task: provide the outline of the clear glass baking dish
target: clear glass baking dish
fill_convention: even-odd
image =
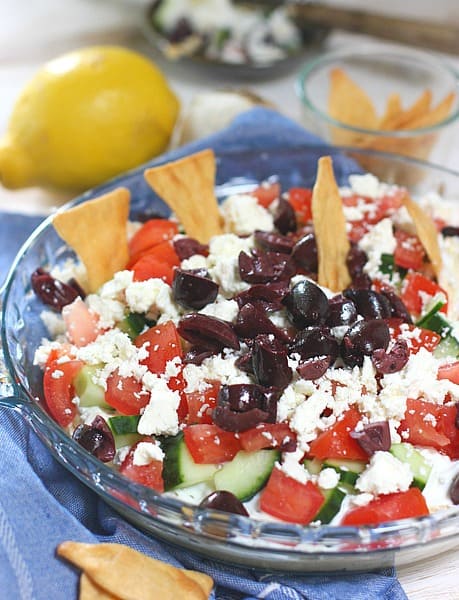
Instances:
[[[49,267],[73,255],[56,234],[48,217],[36,230],[18,253],[2,291],[3,304],[1,330],[5,371],[0,378],[0,407],[18,411],[53,454],[70,472],[97,493],[127,519],[145,532],[214,559],[256,568],[289,571],[333,571],[366,570],[396,564],[410,563],[438,554],[459,544],[459,506],[424,518],[403,520],[374,527],[302,526],[254,519],[195,507],[129,481],[93,457],[69,437],[47,414],[41,402],[41,372],[33,364],[34,351],[46,331],[39,315],[42,307],[31,291],[30,275],[38,266]],[[279,150],[217,153],[217,196],[223,197],[236,190],[250,189],[257,182],[272,177],[277,178],[283,186],[313,186],[318,156],[333,154],[337,181],[344,185],[348,174],[362,171],[354,159],[363,158],[375,165],[388,181],[407,185],[414,195],[433,190],[439,191],[449,198],[459,202],[459,173],[423,162],[381,153],[321,146],[297,146]],[[149,210],[167,214],[167,208],[153,193],[143,179],[142,167],[79,197],[71,204],[80,203],[120,185],[128,187],[132,193],[131,216]]]

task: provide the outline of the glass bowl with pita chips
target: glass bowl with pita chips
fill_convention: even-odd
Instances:
[[[450,549],[459,543],[459,507],[455,506],[421,517],[383,523],[377,526],[299,525],[257,516],[248,517],[205,508],[162,494],[126,478],[88,452],[51,418],[44,406],[41,369],[34,363],[34,354],[43,337],[49,333],[41,315],[43,307],[32,291],[30,280],[37,267],[49,268],[75,257],[75,253],[58,235],[50,217],[41,224],[24,245],[15,259],[2,292],[2,339],[5,373],[0,382],[0,406],[20,413],[56,459],[67,469],[134,525],[147,533],[215,560],[261,569],[306,572],[352,570],[359,571],[422,560]],[[315,181],[318,158],[331,155],[337,184],[344,185],[352,173],[362,173],[361,167],[341,149],[319,146],[295,146],[290,148],[272,150],[218,153],[215,193],[217,199],[256,188],[258,183],[275,177],[283,188],[304,186],[311,188]],[[434,190],[459,203],[459,173],[411,159],[353,148],[352,155],[371,159],[388,173],[421,172],[423,176],[409,191],[414,197]],[[122,187],[131,194],[130,217],[134,220],[146,212],[167,215],[167,207],[146,183],[144,166],[87,193],[61,210],[80,206]]]
[[[328,142],[340,146],[350,146],[399,154],[440,164],[448,164],[447,160],[459,114],[459,92],[458,75],[448,63],[424,51],[389,45],[368,48],[364,46],[322,55],[318,58],[307,63],[301,71],[296,82],[296,90],[302,106],[304,124]],[[360,158],[362,165],[383,179],[388,175],[384,172],[376,172],[377,166]]]

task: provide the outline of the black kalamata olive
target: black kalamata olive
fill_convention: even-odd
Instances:
[[[292,376],[292,371],[288,364],[288,360],[287,353],[283,344],[271,336],[264,334],[256,337],[252,352],[253,369],[255,377],[258,383],[267,387],[273,386],[277,388],[283,389],[291,382]]]
[[[348,287],[348,289],[352,289],[359,290],[359,289],[366,290],[370,290],[372,286],[372,281],[368,274],[363,272],[358,274],[353,277],[351,283]]]
[[[76,441],[84,448],[102,462],[108,462],[112,461],[115,455],[115,443],[113,435],[110,429],[104,419],[98,414],[90,425],[82,424],[77,427],[73,433],[72,437]]]
[[[353,244],[350,248],[348,254],[346,258],[346,264],[350,275],[352,279],[363,272],[363,268],[368,261],[368,257],[364,251],[357,245]]]
[[[459,227],[453,226],[446,226],[442,228],[441,233],[443,236],[448,237],[452,237],[459,236]]]
[[[185,17],[179,17],[170,31],[165,31],[167,39],[170,43],[175,44],[182,42],[187,38],[194,33],[192,23]]]
[[[208,304],[214,302],[218,294],[218,284],[204,274],[203,275],[201,270],[189,270],[175,269],[172,285],[172,292],[174,300],[183,307],[199,310]]]
[[[277,402],[282,391],[275,388],[265,388],[256,384],[233,384],[221,386],[217,400],[217,405],[213,412],[213,419],[214,423],[223,429],[229,431],[244,431],[253,427],[262,422],[275,423],[277,414]]]
[[[285,254],[273,252],[265,252],[255,249],[249,254],[241,252],[238,259],[240,276],[242,280],[250,284],[265,283],[277,281],[287,281],[295,274],[295,266],[291,257]]]
[[[252,350],[244,354],[237,358],[234,365],[242,371],[253,375]]]
[[[254,232],[254,238],[256,242],[263,250],[286,254],[291,254],[294,243],[292,239],[275,232],[261,231],[258,230]]]
[[[274,217],[274,226],[283,234],[296,231],[297,227],[296,217],[295,212],[293,208],[289,202],[283,198],[279,198],[275,216]]]
[[[407,342],[403,339],[397,339],[390,350],[386,351],[382,348],[374,350],[371,356],[373,365],[379,374],[388,374],[398,372],[407,364],[410,354]]]
[[[318,255],[316,239],[314,233],[310,232],[299,239],[293,248],[292,253],[292,257],[298,267],[310,273],[317,273],[318,267]]]
[[[252,285],[249,289],[239,293],[234,298],[241,309],[245,304],[249,303],[260,306],[265,312],[280,311],[283,307],[281,303],[282,298],[288,293],[288,286],[283,283],[271,283],[269,284],[258,284]]]
[[[328,356],[319,356],[315,357],[309,358],[301,362],[298,366],[296,370],[300,376],[302,378],[306,380],[314,380],[319,378],[324,375],[332,362],[332,357]]]
[[[185,237],[183,238],[179,238],[173,241],[173,246],[176,253],[181,261],[189,258],[194,255],[208,256],[209,249],[207,245],[204,245],[194,238]]]
[[[383,295],[372,290],[362,289],[349,289],[344,292],[345,297],[349,298],[355,305],[358,313],[366,319],[385,319],[391,317],[391,306],[389,300]]]
[[[221,349],[226,347],[238,350],[240,345],[236,334],[231,324],[219,318],[197,313],[193,313],[184,316],[178,323],[177,331],[181,337],[196,346],[213,351],[217,348]]]
[[[355,305],[352,301],[341,294],[339,294],[329,299],[328,304],[328,311],[325,323],[328,327],[347,326],[353,325],[357,318],[357,310]]]
[[[199,504],[199,508],[204,509],[218,510],[225,512],[244,516],[248,516],[248,513],[241,501],[232,493],[228,491],[215,491],[204,498]]]
[[[323,326],[310,326],[297,333],[294,339],[289,345],[288,350],[290,355],[298,354],[302,361],[310,358],[322,356],[328,356],[330,360],[329,365],[335,362],[339,354],[339,346],[338,342],[327,327]]]
[[[376,349],[381,348],[386,351],[390,340],[390,334],[388,325],[382,319],[374,319],[372,320],[364,320],[358,321],[348,329],[343,338],[341,345],[341,355],[346,365],[351,367],[358,366],[362,366],[365,355],[371,356]]]
[[[457,474],[456,474],[451,483],[448,492],[449,496],[451,500],[454,505],[458,505],[459,503],[459,473]]]
[[[389,451],[391,444],[391,440],[389,424],[387,421],[382,421],[364,425],[362,430],[350,432],[350,436],[355,439],[365,452],[371,457],[376,451]]]
[[[31,285],[34,292],[41,301],[46,305],[57,311],[61,311],[63,307],[73,302],[80,294],[78,290],[71,286],[51,276],[48,272],[39,267],[31,276]]]
[[[328,299],[324,292],[315,284],[311,280],[304,279],[296,284],[289,292],[282,301],[286,308],[290,319],[295,326],[302,328],[311,325],[320,324],[324,322],[328,311]]]
[[[201,365],[205,359],[210,357],[215,354],[219,353],[220,349],[217,345],[214,349],[204,348],[200,348],[196,346],[193,346],[186,352],[183,358],[183,362],[186,364],[190,364]]]
[[[381,290],[381,294],[387,298],[390,304],[391,308],[391,317],[402,319],[403,322],[411,324],[412,322],[412,318],[407,308],[404,303],[398,295],[393,290],[387,289]]]
[[[239,310],[234,326],[234,330],[241,339],[254,338],[260,334],[271,334],[280,340],[286,342],[290,339],[288,333],[276,326],[265,313],[264,309],[259,305],[247,303]]]

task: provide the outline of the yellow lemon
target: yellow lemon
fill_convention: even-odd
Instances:
[[[17,188],[35,185],[72,190],[84,190],[120,173],[136,166],[161,153],[167,146],[179,113],[179,101],[162,73],[154,63],[138,53],[121,47],[109,46],[99,46],[81,49],[59,57],[44,65],[22,92],[13,110],[5,136],[0,141],[0,180],[5,187]]]

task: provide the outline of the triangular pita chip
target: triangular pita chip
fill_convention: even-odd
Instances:
[[[394,121],[403,111],[401,101],[400,94],[396,93],[391,93],[387,100],[385,112],[381,118],[379,124],[379,129],[384,130],[388,130],[392,129],[392,124]]]
[[[326,287],[335,292],[341,291],[347,287],[351,281],[346,263],[346,259],[350,247],[346,230],[346,221],[343,211],[342,202],[338,186],[334,177],[333,166],[331,157],[327,156],[319,159],[316,182],[313,189],[312,202],[312,209],[313,223],[318,252],[318,281],[319,285]]]
[[[130,192],[124,188],[118,188],[97,198],[83,203],[63,212],[58,212],[53,219],[53,224],[57,232],[77,254],[86,267],[89,292],[94,292],[117,272],[125,267],[129,258],[127,235],[127,224],[129,212]]]
[[[207,243],[211,237],[223,233],[222,221],[214,189],[216,168],[214,152],[208,149],[164,165],[147,169],[144,174],[147,182],[172,210],[182,224],[187,235],[196,239],[201,243]]]
[[[432,126],[443,121],[450,114],[454,101],[456,97],[455,93],[451,92],[442,99],[436,106],[426,113],[420,114],[415,118],[414,118],[403,128],[408,129],[417,129]]]
[[[394,117],[388,128],[392,130],[403,129],[409,129],[413,128],[411,123],[415,121],[420,117],[424,115],[429,111],[432,99],[432,94],[430,90],[424,90],[411,106]]]
[[[435,225],[433,221],[416,202],[412,200],[407,192],[403,198],[403,204],[406,208],[415,226],[416,232],[429,258],[437,278],[440,273],[442,265],[442,260],[441,253],[438,241],[438,233]]]
[[[211,578],[201,573],[196,578],[196,572],[191,578],[187,571],[149,557],[142,553],[122,544],[112,543],[91,544],[67,541],[58,546],[58,555],[66,559],[84,571],[95,585],[123,600],[141,599],[146,600],[176,600],[180,598],[191,600],[207,600],[214,583]]]
[[[102,588],[96,584],[83,572],[80,577],[79,594],[79,600],[118,600],[119,597],[107,592]]]

